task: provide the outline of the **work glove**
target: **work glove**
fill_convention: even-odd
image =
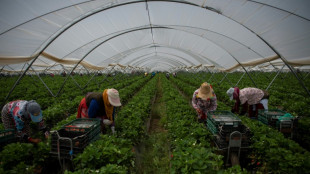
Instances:
[[[41,139],[29,138],[29,140],[28,138],[29,142],[36,144],[40,143],[42,140]]]
[[[113,135],[115,134],[115,127],[113,126],[111,126],[111,130]]]
[[[105,125],[107,125],[108,126],[112,124],[112,121],[111,121],[107,119],[103,119],[104,126]]]

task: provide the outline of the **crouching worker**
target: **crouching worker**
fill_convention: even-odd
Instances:
[[[3,107],[2,112],[2,121],[4,125],[5,129],[15,129],[16,131],[17,136],[20,137],[21,142],[25,142],[38,143],[42,141],[41,139],[35,138],[31,138],[31,132],[30,123],[31,121],[37,123],[38,123],[39,130],[43,132],[45,134],[45,138],[48,138],[49,134],[49,132],[46,127],[43,119],[42,112],[41,108],[39,104],[33,100],[29,101],[23,100],[15,100],[17,101],[12,101],[8,103]]]
[[[257,119],[258,113],[258,109],[268,109],[268,105],[269,93],[266,91],[256,88],[246,88],[239,90],[238,86],[227,90],[227,94],[230,98],[230,100],[235,100],[235,103],[231,110],[234,114],[235,113],[239,114],[239,110],[240,104],[242,107],[242,111],[241,109],[240,115],[245,115],[247,111],[248,113],[248,117],[256,117]]]
[[[203,122],[206,121],[208,111],[215,111],[217,107],[217,99],[212,87],[209,83],[205,82],[203,83],[202,83],[199,89],[195,90],[193,96],[192,100],[192,104],[193,108],[197,111],[198,116],[198,120],[199,122]]]
[[[97,92],[90,93],[86,95],[86,97],[82,99],[78,109],[78,113],[77,118],[99,118],[101,121],[101,129],[102,133],[106,133],[105,127],[109,126],[110,127],[113,134],[115,133],[115,122],[114,124],[115,116],[115,107],[121,106],[121,104],[118,91],[115,89],[105,89],[103,93]]]

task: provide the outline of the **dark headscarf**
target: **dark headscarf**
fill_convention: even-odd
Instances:
[[[236,101],[233,108],[232,109],[235,113],[239,113],[240,102],[241,104],[239,97],[240,91],[238,87],[234,87],[233,99],[236,100]]]

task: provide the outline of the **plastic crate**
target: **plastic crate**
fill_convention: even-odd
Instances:
[[[267,110],[263,109],[259,109],[258,112],[258,120],[263,123],[267,125],[269,125],[275,128],[278,126],[276,125],[279,117],[280,117],[286,114],[286,112],[278,109],[271,109]]]
[[[241,119],[234,115],[232,112],[228,111],[211,111],[209,112],[208,113],[207,122],[206,124],[208,128],[215,136],[214,135],[214,140],[216,144],[220,149],[224,149],[228,146],[230,134],[235,131],[241,132],[242,136],[242,147],[248,147],[250,143],[251,132],[250,131],[247,127],[243,125]]]
[[[85,118],[81,118],[83,119],[78,119],[74,120],[69,123],[65,124],[62,128],[63,128],[68,131],[77,132],[86,132],[90,130],[96,128],[94,127],[100,126],[100,121],[99,119]]]
[[[208,119],[207,118],[207,123],[206,123],[208,128],[213,134],[217,134],[218,132],[217,126],[216,128],[213,123]]]
[[[208,115],[208,119],[216,126],[223,125],[221,126],[228,127],[238,127],[238,125],[242,124],[241,121],[241,119],[234,115],[232,112],[228,111],[209,111],[207,115]]]
[[[72,159],[72,157],[79,153],[83,152],[84,148],[91,142],[96,140],[100,137],[101,129],[100,124],[100,120],[98,119],[77,119],[63,126],[60,130],[51,132],[51,154],[59,157],[64,158]]]
[[[1,130],[0,133],[0,143],[4,143],[9,142],[15,139],[15,130],[13,129],[7,129],[5,130]]]
[[[271,109],[267,110],[263,109],[259,109],[258,112],[258,116],[264,118],[268,120],[273,119],[277,119],[281,116],[285,115],[286,113],[287,112],[277,109]]]
[[[17,139],[15,135],[15,129],[8,129],[4,130],[1,130],[0,133],[0,149],[6,145],[10,143],[16,142]]]

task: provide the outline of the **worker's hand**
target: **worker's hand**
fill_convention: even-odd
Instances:
[[[200,114],[203,112],[199,109],[196,109],[196,111],[199,115]]]
[[[115,134],[115,128],[116,127],[112,126],[111,127],[112,134]]]
[[[38,138],[39,139],[31,138],[28,140],[32,143],[33,143],[37,144],[41,142],[42,140]]]
[[[107,119],[103,119],[104,126],[105,125],[107,125],[108,126],[112,124],[112,121],[111,121]]]
[[[49,137],[50,133],[49,131],[45,131],[45,133],[44,134],[46,139]]]

